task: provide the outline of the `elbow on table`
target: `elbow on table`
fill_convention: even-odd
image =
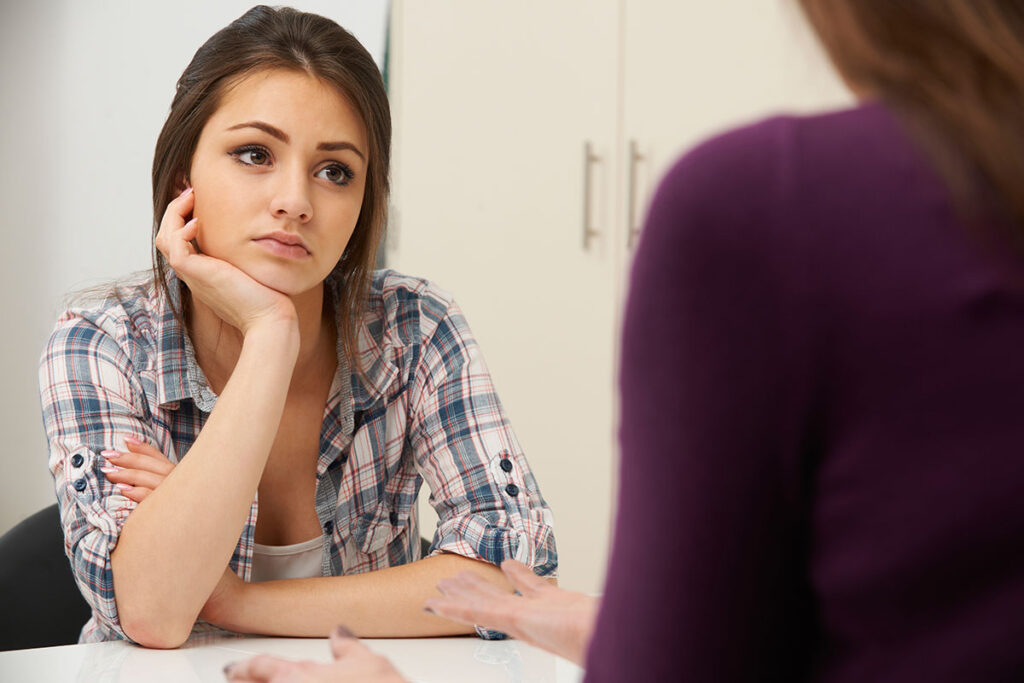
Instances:
[[[120,624],[124,633],[130,640],[143,647],[155,649],[175,649],[184,644],[191,632],[192,624],[179,624],[165,616],[155,613],[135,613],[132,609],[120,614]]]
[[[181,646],[189,637],[199,610],[190,613],[183,609],[185,601],[174,596],[172,592],[150,580],[139,581],[123,564],[118,553],[119,548],[111,555],[111,561],[117,617],[121,630],[129,640],[144,647],[158,649],[173,649]]]

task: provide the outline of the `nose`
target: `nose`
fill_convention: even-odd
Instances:
[[[281,181],[276,187],[270,206],[271,213],[278,218],[289,219],[304,223],[309,221],[312,217],[312,207],[309,196],[309,188],[305,178],[295,174],[293,175],[282,175]]]

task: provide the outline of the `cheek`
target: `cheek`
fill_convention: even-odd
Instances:
[[[214,175],[194,179],[195,202],[193,215],[199,219],[199,245],[222,242],[230,238],[232,232],[237,232],[238,228],[247,221],[255,202],[243,192],[243,188],[234,187],[222,177]]]
[[[224,228],[227,223],[227,218],[231,213],[228,207],[224,207],[224,202],[211,198],[220,196],[217,189],[207,184],[200,186],[197,182],[195,204],[193,212],[193,216],[198,218],[198,224],[197,241],[201,251],[207,254],[223,257],[227,240],[229,236]]]
[[[343,250],[351,238],[362,209],[361,204],[358,203],[345,206],[337,211],[328,222],[330,225],[337,226],[337,230],[333,233],[333,240],[336,244],[337,248]]]

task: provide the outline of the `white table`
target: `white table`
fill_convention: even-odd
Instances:
[[[174,650],[150,650],[122,642],[112,642],[0,652],[0,683],[41,682],[147,682],[187,683],[225,680],[222,670],[226,664],[264,653],[294,659],[329,662],[328,640],[323,639],[261,638],[213,636]],[[582,678],[582,669],[569,662],[517,640],[487,641],[472,637],[456,638],[364,640],[368,647],[388,657],[401,672],[412,681],[453,683],[516,682],[576,683]]]

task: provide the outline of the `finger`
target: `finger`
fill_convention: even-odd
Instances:
[[[367,653],[371,651],[345,626],[339,625],[332,632],[330,636],[330,648],[332,656],[336,660],[354,656],[363,653]]]
[[[194,207],[194,194],[191,187],[189,187],[169,203],[163,215],[156,239],[156,247],[167,257],[169,250],[170,237],[173,232],[184,225],[187,217]]]
[[[117,488],[121,491],[122,495],[137,503],[141,503],[152,491],[152,489],[145,487],[136,487],[125,484],[120,484]]]
[[[298,663],[265,655],[260,655],[255,657],[232,664],[225,672],[229,681],[268,681],[279,675],[283,675],[296,667]]]
[[[175,466],[159,448],[152,444],[127,435],[124,439],[128,452],[125,456],[125,460],[130,465],[133,461],[141,467],[167,474]]]
[[[179,236],[187,241],[194,239],[198,233],[198,218],[193,218],[184,224],[178,234]]]
[[[168,248],[167,257],[172,266],[177,268],[189,256],[195,253],[185,235],[190,234],[194,235],[198,220],[193,218],[179,230],[174,232],[172,236],[168,239]]]
[[[530,597],[534,596],[541,590],[551,586],[545,581],[536,575],[531,568],[524,564],[514,560],[506,560],[501,565],[501,569],[515,589],[525,596]]]
[[[176,216],[181,219],[181,223],[185,223],[185,218],[191,213],[194,207],[194,201],[195,199],[193,187],[188,187],[176,197],[169,202],[165,212],[165,216],[169,215]]]
[[[103,451],[101,454],[109,464],[124,469],[132,469],[150,472],[165,478],[174,468],[174,465],[165,458],[160,458],[147,454],[141,454],[129,452],[123,452]]]
[[[114,468],[109,466],[105,466],[100,468],[102,472],[108,480],[115,484],[127,484],[133,486],[140,486],[155,489],[164,480],[164,476],[141,470],[132,469]]]
[[[477,600],[458,598],[431,598],[425,602],[425,610],[437,616],[454,621],[502,631],[514,637],[518,637],[510,620],[502,618],[503,613],[497,605],[495,600]]]
[[[151,455],[162,459],[166,459],[165,454],[158,448],[154,445],[140,439],[130,436],[125,436],[124,440],[127,450],[136,453],[141,453]]]

